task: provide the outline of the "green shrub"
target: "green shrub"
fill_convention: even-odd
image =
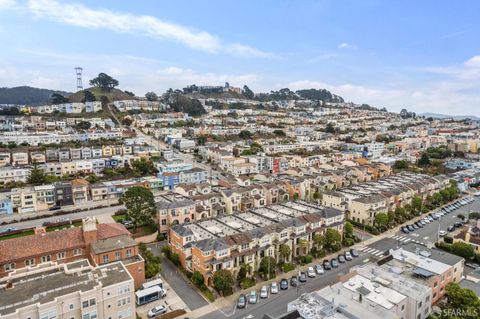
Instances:
[[[445,243],[452,244],[453,242],[453,238],[448,236],[446,236],[445,238],[444,236],[444,241]]]
[[[284,273],[287,273],[295,269],[295,266],[291,263],[285,263],[282,265],[282,269]]]
[[[354,245],[355,242],[354,239],[350,238],[345,238],[343,242],[343,245],[348,247]]]
[[[256,282],[254,278],[252,278],[246,277],[248,278],[244,278],[240,283],[240,287],[243,289],[247,289],[251,287],[255,286]]]
[[[163,233],[158,232],[157,237],[157,241],[162,241],[166,239],[166,235]]]

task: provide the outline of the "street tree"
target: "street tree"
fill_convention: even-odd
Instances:
[[[232,294],[233,292],[233,287],[235,282],[232,274],[229,270],[225,269],[223,269],[216,271],[213,275],[213,285],[216,290],[223,296],[227,296]]]
[[[132,221],[135,233],[137,227],[141,224],[146,224],[151,223],[156,212],[155,203],[153,193],[149,189],[139,186],[135,186],[129,188],[120,199],[120,203],[125,205],[127,209],[127,214],[128,218]]]
[[[275,277],[276,262],[275,258],[274,258],[270,256],[266,256],[261,259],[261,260],[258,271],[265,279],[270,279]]]
[[[337,230],[333,228],[328,228],[325,233],[325,246],[331,249],[340,244],[342,239],[342,237],[338,230]]]
[[[290,246],[285,244],[281,244],[279,247],[279,256],[284,263],[290,256],[291,254],[291,248]]]
[[[353,238],[353,230],[354,232],[353,226],[350,222],[346,221],[344,227],[344,234],[345,238]]]

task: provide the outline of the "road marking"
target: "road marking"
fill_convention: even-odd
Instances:
[[[375,250],[373,248],[369,247],[368,249],[364,250],[365,253],[369,253],[373,250]]]
[[[383,252],[379,252],[373,255],[379,257],[383,255]]]
[[[398,235],[393,234],[388,237],[389,238],[393,238],[397,236]]]
[[[427,236],[422,238],[425,240],[428,240],[429,238],[429,236]]]
[[[403,242],[406,243],[407,243],[411,241],[411,240],[412,239],[408,238]]]

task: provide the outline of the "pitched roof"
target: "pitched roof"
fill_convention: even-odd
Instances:
[[[60,251],[71,250],[71,249],[85,247],[85,242],[83,236],[82,228],[76,227],[57,231],[10,239],[0,241],[0,263],[9,262],[39,255],[46,255]]]

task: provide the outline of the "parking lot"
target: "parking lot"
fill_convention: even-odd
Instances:
[[[189,312],[190,310],[186,304],[183,301],[175,292],[166,281],[162,278],[163,283],[163,287],[166,291],[166,296],[160,299],[146,304],[141,306],[137,306],[137,313],[140,317],[145,319],[149,317],[147,314],[149,310],[157,306],[163,305],[167,307],[168,311],[179,309],[183,309]]]

